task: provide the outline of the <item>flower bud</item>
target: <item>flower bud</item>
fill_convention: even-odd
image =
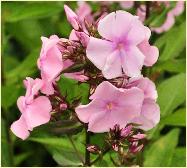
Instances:
[[[64,9],[67,17],[67,19],[74,29],[77,30],[79,29],[78,16],[66,5],[64,5]]]
[[[132,132],[132,125],[130,125],[122,129],[121,134],[122,137],[126,137],[130,135]]]
[[[94,145],[87,145],[87,149],[90,153],[95,154],[101,153],[100,152],[100,148],[98,146]]]

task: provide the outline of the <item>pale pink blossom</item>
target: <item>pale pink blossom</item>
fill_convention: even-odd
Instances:
[[[41,84],[41,80],[40,79],[36,79],[34,80],[31,78],[27,78],[24,82],[26,89],[26,95],[24,96],[19,97],[17,101],[17,105],[21,113],[21,117],[11,125],[11,129],[14,134],[18,137],[24,140],[28,137],[33,128],[46,123],[49,122],[50,118],[50,113],[52,109],[51,103],[50,103],[49,99],[45,96],[40,96],[36,98],[33,98],[38,95],[38,93],[42,86]]]
[[[183,13],[184,9],[185,5],[184,7],[185,2],[183,1],[177,1],[175,7],[168,12],[166,18],[165,22],[159,27],[152,27],[151,29],[157,33],[161,33],[169,30],[175,23],[175,17],[178,16]]]
[[[143,3],[142,5],[140,5],[139,9],[138,7],[136,12],[137,16],[139,16],[139,20],[143,22],[145,21],[146,17],[146,7]]]
[[[121,7],[125,9],[129,9],[133,7],[134,3],[134,1],[121,1],[119,2]]]
[[[78,3],[77,1],[78,7],[76,10],[76,13],[80,21],[83,23],[85,19],[90,22],[94,21],[93,20],[93,16],[91,14],[92,10],[90,6],[87,2],[83,1],[79,1]]]
[[[131,122],[135,123],[140,124],[139,128],[146,130],[152,129],[154,127],[159,123],[160,119],[160,109],[157,103],[156,102],[157,97],[157,93],[155,85],[152,81],[147,78],[141,78],[137,79],[131,79],[127,85],[126,84],[125,88],[132,88],[136,87],[142,90],[144,94],[144,100],[142,105],[142,109],[140,115],[140,116],[134,118]]]
[[[125,127],[127,123],[135,117],[139,116],[140,114],[143,101],[143,91],[137,88],[125,89],[121,89],[117,88],[110,83],[106,81],[104,81],[97,87],[94,94],[90,97],[91,101],[90,103],[86,105],[82,105],[78,106],[75,110],[79,119],[83,122],[88,124],[88,131],[95,132],[108,132],[110,128],[112,128],[117,124],[121,126],[119,127]]]
[[[60,39],[55,35],[50,36],[50,38],[42,37],[41,38],[43,45],[42,43],[42,48],[40,54],[40,56],[37,62],[38,66],[38,67],[41,71],[41,77],[44,83],[43,87],[41,89],[42,93],[49,95],[54,93],[54,90],[53,85],[57,79],[58,74],[62,71],[63,67],[63,63],[61,51],[59,49],[57,43],[58,43]]]
[[[101,70],[105,78],[109,79],[121,76],[123,72],[128,76],[133,77],[140,76],[141,70],[144,63],[145,57],[147,57],[146,53],[141,51],[138,45],[146,40],[148,36],[147,34],[148,28],[146,27],[139,21],[137,16],[134,16],[127,12],[123,11],[117,11],[109,14],[105,17],[99,21],[98,28],[98,33],[104,38],[102,39],[95,38],[91,36],[87,47],[86,52],[88,58],[97,68]],[[151,59],[152,55],[149,55],[149,59]]]

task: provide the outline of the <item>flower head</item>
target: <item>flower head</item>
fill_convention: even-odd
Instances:
[[[16,121],[11,125],[11,129],[14,134],[20,138],[24,140],[28,137],[30,133],[31,132],[28,132],[33,130],[33,128],[46,123],[50,120],[50,112],[52,109],[51,103],[50,103],[49,99],[45,96],[40,96],[36,98],[33,97],[37,95],[38,95],[38,91],[41,89],[42,85],[41,86],[41,81],[38,79],[33,80],[32,78],[26,78],[28,79],[24,80],[24,84],[26,85],[27,92],[26,90],[26,95],[24,96],[19,97],[17,101],[17,105],[21,113],[21,115],[20,119]]]
[[[133,77],[140,76],[140,72],[144,63],[145,57],[147,57],[144,52],[140,50],[138,45],[144,41],[148,36],[148,28],[143,25],[136,15],[134,16],[127,12],[123,11],[117,11],[109,14],[99,21],[98,28],[98,32],[104,39],[93,38],[95,37],[90,37],[86,52],[88,58],[97,68],[101,70],[105,78],[109,79],[121,76],[124,72],[128,76]],[[151,52],[148,57],[152,57]]]
[[[94,94],[90,97],[91,101],[90,103],[86,105],[82,105],[78,106],[75,110],[80,120],[85,123],[88,123],[88,130],[94,132],[108,132],[114,125],[118,124],[122,127],[123,127],[131,120],[135,117],[140,115],[141,108],[143,100],[143,93],[140,89],[136,88],[126,89],[121,89],[117,88],[108,82],[104,81],[97,87]]]

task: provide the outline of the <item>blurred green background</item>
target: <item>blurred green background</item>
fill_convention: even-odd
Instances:
[[[72,9],[76,9],[77,5],[76,2],[62,2],[2,2],[1,5],[1,35],[2,39],[1,44],[1,108],[1,162],[2,166],[52,166],[77,165],[78,161],[75,158],[71,144],[67,137],[43,136],[41,132],[33,131],[30,138],[24,142],[13,135],[9,129],[12,122],[18,119],[20,115],[16,105],[17,98],[25,93],[22,81],[26,76],[30,76],[34,78],[40,76],[36,66],[36,61],[39,55],[41,44],[40,36],[44,36],[48,37],[54,33],[60,37],[68,38],[71,28],[66,19],[63,7],[64,3],[68,4]],[[186,80],[185,74],[186,70],[186,50],[185,46],[186,32],[186,18],[185,16],[186,10],[183,14],[177,17],[175,25],[167,32],[159,35],[153,33],[151,40],[159,49],[160,55],[158,62],[151,68],[143,70],[145,74],[155,82],[158,90],[158,101],[161,111],[161,120],[157,127],[148,132],[149,143],[142,154],[144,166],[185,166],[186,160],[185,156],[186,152],[186,110],[185,106],[186,94],[185,96]],[[63,85],[67,91],[70,90],[69,94],[80,95],[78,94],[87,95],[88,89],[87,85],[78,86],[73,80],[63,79]],[[82,145],[81,140],[84,141],[83,133],[79,131],[79,134],[73,136],[77,146],[81,151]],[[100,164],[94,166],[113,166],[108,153]],[[91,140],[97,144],[102,144],[103,135],[94,135]],[[160,17],[156,15],[152,18],[152,23],[160,24],[165,16]],[[99,10],[99,5],[95,3],[89,2],[92,6],[94,11]],[[114,10],[119,7],[114,3]],[[86,102],[85,98],[83,101]]]

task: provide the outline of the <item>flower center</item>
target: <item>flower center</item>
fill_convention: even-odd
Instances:
[[[120,50],[120,49],[124,48],[124,44],[121,42],[119,43],[118,43],[116,48]]]
[[[114,103],[110,102],[109,103],[108,102],[106,106],[108,110],[111,110],[113,108],[113,104]]]

